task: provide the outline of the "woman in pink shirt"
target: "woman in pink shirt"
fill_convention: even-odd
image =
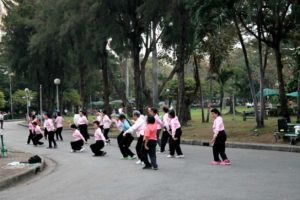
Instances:
[[[147,119],[147,123],[146,127],[144,131],[144,138],[142,150],[142,154],[143,158],[142,159],[145,165],[143,168],[144,169],[150,169],[153,167],[154,170],[157,170],[158,168],[156,160],[156,155],[157,135],[157,124],[154,116],[148,116]],[[151,163],[151,165],[148,159],[148,155],[150,157]]]
[[[45,118],[44,124],[44,128],[45,134],[47,134],[49,145],[47,148],[52,148],[52,143],[54,144],[54,148],[57,148],[57,145],[54,138],[54,133],[55,135],[54,131],[55,129],[53,121],[49,113],[45,113],[47,114],[44,114],[44,120]]]
[[[164,126],[164,125],[158,114],[158,109],[157,109],[153,107],[151,108],[149,108],[149,114],[152,116],[154,116],[156,125],[157,125],[157,143],[160,148],[161,145],[160,134],[162,129]]]
[[[40,127],[36,121],[35,121],[33,122],[32,123],[32,136],[33,134],[32,138],[34,146],[41,145],[45,144],[44,143],[39,141],[41,140],[40,139],[44,138],[43,137],[42,131]]]
[[[105,146],[105,140],[106,140],[101,130],[99,121],[94,121],[93,124],[93,126],[95,130],[94,136],[95,138],[95,143],[90,145],[90,147],[95,156],[103,156],[107,154],[106,152],[100,150]]]
[[[166,156],[169,158],[174,158],[175,156],[175,150],[177,154],[176,158],[183,158],[184,156],[181,149],[180,144],[181,135],[182,135],[181,125],[176,115],[174,110],[170,110],[169,112],[170,124],[171,133],[170,144],[170,155]]]
[[[212,116],[213,120],[214,118],[213,128],[213,137],[211,141],[211,142],[213,145],[213,149],[214,161],[210,163],[213,165],[230,165],[230,161],[228,159],[226,154],[225,153],[225,144],[227,137],[225,131],[224,123],[220,113],[219,110],[214,108],[214,109],[211,110]],[[219,155],[220,155],[223,161],[221,162]]]
[[[74,124],[73,123],[70,127],[72,130],[72,134],[73,132],[72,136],[74,137],[74,141],[70,142],[72,150],[70,151],[73,152],[79,151],[81,152],[85,150],[85,148],[83,148],[84,143],[86,143],[86,141],[82,134],[80,132],[77,128],[78,127]]]
[[[58,111],[57,116],[55,120],[56,128],[56,139],[59,140],[59,137],[62,142],[63,140],[62,133],[64,120],[63,117],[62,118],[60,111],[59,113]]]
[[[110,143],[110,138],[109,140],[108,133],[109,133],[112,122],[112,121],[109,116],[108,116],[106,111],[104,111],[106,110],[102,111],[102,115],[103,127],[104,130],[103,131],[107,143]]]
[[[88,128],[88,126],[89,122],[86,116],[86,112],[84,111],[80,111],[79,116],[80,114],[80,116],[77,123],[78,123],[78,126],[81,134],[82,134],[86,141],[89,139]]]

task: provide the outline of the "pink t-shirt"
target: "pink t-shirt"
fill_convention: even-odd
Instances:
[[[78,123],[77,121],[78,125],[84,125],[84,124],[88,125],[89,122],[88,121],[86,117],[87,116],[81,116],[80,118],[79,116]]]
[[[181,125],[179,121],[177,116],[173,118],[170,120],[170,127],[172,131],[172,136],[175,136],[176,130],[179,128],[181,128]]]
[[[96,141],[97,141],[101,140],[106,141],[106,139],[103,134],[100,128],[99,128],[97,129],[96,130],[94,134],[95,140]]]
[[[62,116],[57,116],[55,120],[56,126],[56,128],[60,128],[63,127],[64,120]]]
[[[35,128],[33,125],[32,132],[34,134],[42,134],[42,130],[41,130],[40,126],[37,125]]]
[[[73,131],[73,136],[75,141],[77,141],[81,140],[85,141],[85,139],[82,135],[79,130],[75,129],[77,130]]]
[[[103,121],[103,125],[104,129],[109,129],[111,126],[112,122],[110,118],[106,115],[104,115],[102,121]]]
[[[49,118],[48,119],[44,121],[44,127],[46,128],[48,132],[53,131],[55,130],[54,123],[53,125],[53,120]]]
[[[162,121],[158,115],[157,113],[154,117],[155,117],[155,119],[157,126],[157,130],[159,130],[163,128],[164,126],[163,122]]]
[[[216,119],[214,121],[212,129],[213,127],[213,130],[214,136],[212,137],[216,138],[219,132],[225,130],[225,128],[223,120],[221,116],[220,116],[216,117]]]

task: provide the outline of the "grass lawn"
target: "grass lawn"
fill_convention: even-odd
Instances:
[[[243,121],[243,118],[241,114],[244,111],[248,111],[252,110],[245,107],[237,107],[238,114],[237,112],[235,119],[233,119],[233,115],[224,113],[228,113],[228,109],[223,110],[223,117],[225,125],[226,132],[228,136],[228,141],[242,142],[251,143],[267,143],[271,144],[275,142],[273,134],[277,127],[277,117],[270,117],[265,120],[265,127],[261,129],[255,129],[255,119],[247,119],[247,121]],[[183,139],[205,140],[210,140],[212,136],[212,122],[211,115],[209,123],[202,123],[201,118],[201,109],[192,109],[191,113],[192,117],[192,120],[188,122],[187,126],[183,127]],[[73,117],[65,117],[65,125],[67,126],[73,121]],[[117,135],[119,131],[115,128],[112,128],[110,135]],[[93,116],[89,116],[89,121],[91,122],[95,119]],[[296,118],[292,116],[292,121],[296,121]],[[206,119],[207,110],[205,110],[205,117]],[[283,143],[285,142],[279,141],[277,143]]]

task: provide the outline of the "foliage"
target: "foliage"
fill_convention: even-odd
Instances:
[[[23,108],[25,107],[26,109],[27,101],[26,96],[26,92],[23,90],[18,90],[14,92],[12,97],[13,99],[14,106],[17,108]],[[29,90],[29,100],[31,103],[31,104],[36,102],[37,100],[37,93],[31,90]]]
[[[70,90],[65,91],[63,97],[64,103],[68,105],[77,106],[79,106],[81,104],[80,95],[77,90],[73,89],[68,89]]]
[[[3,92],[1,90],[0,93],[0,108],[4,108],[5,104],[5,97]]]

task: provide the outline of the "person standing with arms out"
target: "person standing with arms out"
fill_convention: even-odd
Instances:
[[[0,111],[0,123],[1,129],[3,129],[4,119],[4,118],[7,114],[4,112]]]
[[[106,140],[100,128],[100,124],[99,121],[94,121],[93,124],[93,126],[95,130],[94,136],[95,138],[95,143],[90,145],[90,147],[95,156],[105,156],[107,153],[105,151],[101,151],[105,145],[105,140]]]
[[[57,148],[57,145],[54,138],[54,133],[55,135],[54,131],[55,129],[53,121],[51,118],[51,115],[49,113],[45,113],[47,114],[44,114],[44,120],[45,118],[44,125],[45,131],[47,134],[49,145],[47,148],[52,148],[52,142],[54,146],[54,148]]]
[[[85,139],[86,142],[89,138],[88,130],[88,126],[89,122],[86,116],[86,112],[84,111],[80,111],[80,116],[77,123],[78,123],[79,130],[82,135]]]
[[[181,125],[179,121],[177,115],[176,117],[175,112],[174,110],[170,110],[169,112],[170,124],[171,131],[170,146],[170,155],[166,156],[169,158],[174,158],[175,156],[175,150],[177,154],[176,158],[183,158],[184,156],[181,149],[180,144],[181,135],[182,135]]]
[[[131,144],[134,139],[134,138],[131,133],[129,133],[124,136],[123,135],[125,131],[126,131],[130,128],[130,124],[127,118],[126,118],[124,114],[120,114],[119,117],[119,123],[120,130],[121,132],[117,138],[119,147],[121,152],[123,156],[123,159],[126,160],[130,158],[133,159],[135,155],[129,148]]]
[[[157,135],[157,124],[154,116],[148,116],[147,119],[147,126],[145,127],[144,134],[142,151],[143,159],[145,166],[144,165],[143,169],[150,169],[153,167],[154,170],[157,170],[158,168],[156,160],[156,155]],[[148,159],[148,155],[150,157],[151,163],[151,165]]]
[[[158,109],[157,109],[153,107],[151,108],[149,108],[149,114],[152,116],[154,116],[156,125],[157,125],[157,143],[160,148],[161,145],[160,134],[162,129],[164,126],[164,125],[158,114]]]
[[[86,143],[86,141],[84,137],[77,128],[77,126],[75,124],[71,124],[70,128],[72,129],[72,134],[73,132],[72,136],[74,137],[74,141],[72,141],[70,142],[72,150],[70,151],[73,152],[73,153],[77,151],[83,152],[86,149],[84,148],[83,147],[84,143]]]
[[[143,144],[144,130],[146,126],[144,117],[139,111],[135,110],[134,112],[133,110],[133,117],[134,123],[128,130],[124,132],[123,136],[125,137],[127,134],[135,132],[137,136],[138,140],[136,146],[136,152],[138,156],[139,160],[135,163],[138,164],[142,164],[143,160],[143,157],[141,152]],[[136,157],[137,156],[133,156],[132,159],[135,159]]]
[[[214,132],[211,142],[213,145],[213,151],[214,161],[211,162],[212,165],[229,165],[231,164],[230,159],[229,161],[225,152],[225,143],[227,139],[227,136],[225,132],[225,128],[223,120],[220,113],[218,109],[214,108],[211,111],[212,117],[214,121],[213,126],[213,134]],[[223,161],[220,160],[219,155],[220,155]]]
[[[163,109],[164,113],[163,120],[164,127],[161,139],[161,144],[160,148],[161,147],[160,151],[162,154],[165,150],[165,147],[168,141],[171,136],[170,129],[170,122],[169,113],[168,115],[169,110],[168,106],[164,106]]]
[[[32,132],[32,136],[33,134],[32,139],[34,147],[35,146],[39,145],[43,145],[45,143],[41,142],[40,143],[40,139],[44,138],[43,137],[42,131],[40,127],[36,121],[33,121],[32,124],[33,125]]]
[[[108,133],[109,133],[112,122],[112,121],[109,116],[108,116],[106,111],[104,110],[102,113],[102,119],[103,123],[104,135],[106,139],[106,142],[109,143],[110,143],[110,138],[109,140]]]
[[[58,111],[57,116],[55,120],[56,128],[56,139],[59,140],[59,137],[62,142],[63,140],[62,133],[64,121],[64,118],[62,117],[60,111],[59,113]]]

